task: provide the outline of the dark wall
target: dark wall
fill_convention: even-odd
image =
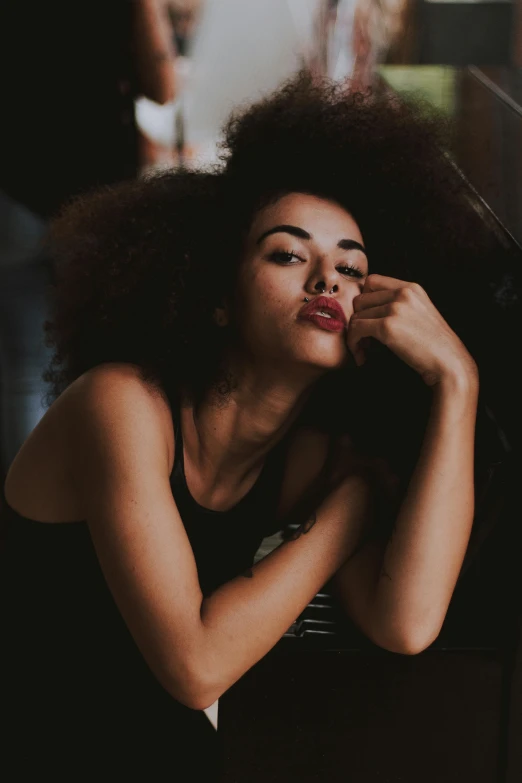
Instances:
[[[508,2],[446,3],[430,3],[419,0],[417,10],[419,64],[439,64],[462,65],[470,64],[495,65],[506,65],[510,63],[511,41],[513,21],[513,4]]]

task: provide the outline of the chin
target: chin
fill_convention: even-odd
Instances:
[[[346,349],[343,351],[332,351],[328,352],[324,351],[307,351],[306,356],[302,356],[301,360],[312,366],[318,370],[322,370],[325,372],[338,370],[351,364],[351,353]]]

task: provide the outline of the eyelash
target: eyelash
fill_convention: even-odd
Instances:
[[[283,257],[288,260],[292,257],[298,258],[298,259],[303,262],[306,260],[293,251],[280,251],[275,251],[270,254],[269,258],[277,262]],[[366,275],[360,268],[355,265],[349,264],[340,268],[342,272],[349,270],[356,273],[353,277],[361,279]]]

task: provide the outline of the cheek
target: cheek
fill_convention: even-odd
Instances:
[[[240,324],[243,330],[260,335],[268,335],[274,333],[279,333],[287,328],[289,323],[290,315],[287,305],[273,292],[262,292],[264,293],[244,301],[239,311],[240,319]]]
[[[261,290],[257,289],[255,294],[245,298],[239,310],[239,316],[238,327],[244,341],[252,349],[263,350],[263,346],[271,352],[277,352],[277,346],[282,347],[292,334],[291,323],[293,315],[287,300],[283,300],[277,291],[272,287],[268,286]]]
[[[300,330],[295,328],[296,315],[303,302],[302,283],[294,268],[287,270],[276,267],[252,265],[249,269],[245,269],[240,281],[239,295],[237,304],[238,324],[242,337],[251,348],[264,346],[272,352],[278,353],[278,349],[283,349],[285,353],[301,340],[302,336]]]
[[[253,319],[258,321],[278,323],[282,320],[288,320],[291,310],[291,298],[281,290],[281,282],[274,280],[272,276],[253,270],[242,279],[241,293],[238,304],[238,311],[243,319],[249,321]]]

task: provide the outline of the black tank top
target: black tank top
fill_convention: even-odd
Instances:
[[[7,743],[15,751],[17,767],[28,772],[56,771],[62,763],[64,780],[74,766],[72,777],[81,769],[112,768],[120,775],[143,769],[149,775],[185,769],[194,775],[210,772],[215,775],[218,753],[216,733],[205,715],[178,702],[157,681],[142,656],[120,614],[104,579],[86,522],[42,523],[23,517],[7,505],[2,482],[3,551],[2,562],[3,596],[8,598],[4,618],[3,670],[12,700],[7,699],[11,730]],[[177,401],[172,407],[176,446],[170,485],[194,553],[202,591],[205,596],[249,567],[263,538],[279,529],[275,516],[283,474],[286,439],[282,440],[269,454],[254,486],[235,507],[221,513],[200,507],[189,494],[184,474],[182,435]],[[194,745],[200,749],[194,757]]]
[[[194,553],[203,594],[207,595],[220,585],[247,569],[253,562],[254,556],[263,538],[279,530],[276,518],[276,510],[279,499],[288,439],[283,439],[269,454],[258,478],[248,493],[232,508],[226,511],[215,511],[204,508],[193,499],[188,489],[184,472],[183,445],[179,404],[172,409],[175,435],[175,458],[171,479],[172,491]]]

